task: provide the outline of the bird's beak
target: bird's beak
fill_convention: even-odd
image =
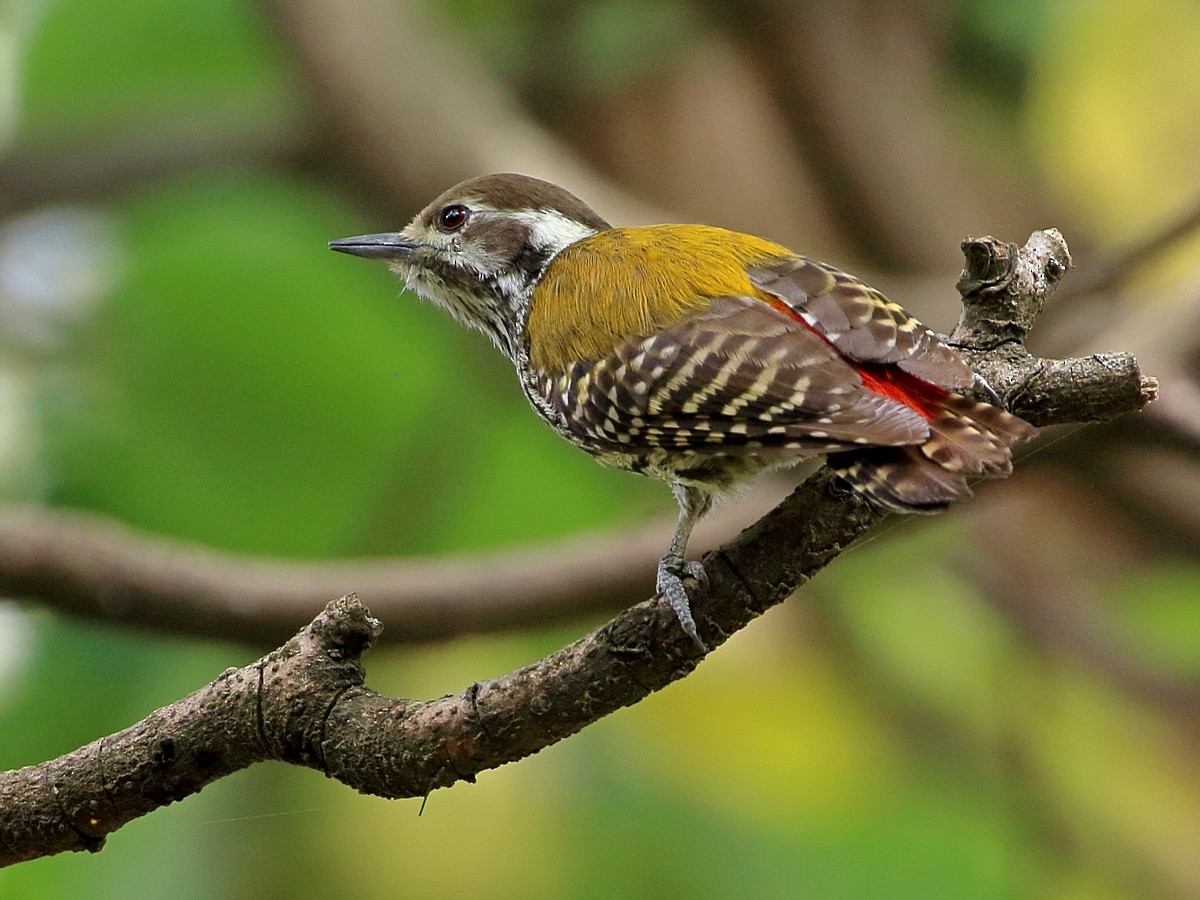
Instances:
[[[406,238],[399,232],[356,236],[332,241],[328,245],[333,250],[366,258],[399,261],[407,259],[418,247],[418,243]]]

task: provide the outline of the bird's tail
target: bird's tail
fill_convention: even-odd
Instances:
[[[972,476],[1003,477],[1012,471],[1011,447],[1036,435],[1036,429],[1025,421],[991,404],[977,402],[951,392],[939,405],[939,413],[929,421],[930,436],[923,444],[897,447],[881,447],[830,454],[827,464],[853,487],[888,509],[908,513],[930,513],[940,511],[951,503],[969,498],[971,494],[967,479]]]

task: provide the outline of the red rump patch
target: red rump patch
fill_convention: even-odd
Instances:
[[[892,365],[870,364],[853,364],[867,389],[901,403],[917,412],[928,421],[933,421],[941,413],[943,400],[949,392],[941,387],[922,380]]]
[[[864,386],[871,391],[903,404],[917,412],[928,421],[933,421],[942,411],[944,400],[949,393],[946,389],[918,378],[891,364],[861,363],[847,360],[860,375]],[[765,298],[772,307],[796,321],[837,349],[828,337],[815,328],[793,309],[778,298],[769,295]]]

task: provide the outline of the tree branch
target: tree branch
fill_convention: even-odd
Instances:
[[[652,599],[627,609],[601,628],[540,661],[501,678],[473,685],[460,694],[426,702],[388,699],[364,687],[361,654],[377,639],[381,626],[352,595],[334,602],[294,639],[249,667],[227,671],[211,684],[129,728],[50,762],[0,774],[0,864],[68,850],[99,850],[107,834],[146,812],[195,792],[211,781],[258,761],[274,759],[315,768],[363,792],[389,797],[417,797],[532,753],[688,674],[701,659],[669,609]],[[1049,363],[1024,354],[1018,342],[1069,263],[1065,242],[1055,231],[1037,232],[1022,249],[987,238],[968,243],[962,285],[965,311],[954,339],[970,351],[982,374],[1004,394],[1026,402],[1035,422],[1060,421],[1065,409],[1091,422],[1137,409],[1153,398],[1155,385],[1132,367],[1113,367],[1099,357]],[[782,601],[884,515],[823,469],[743,533],[704,560],[709,586],[694,597],[693,607],[702,637],[713,649],[769,607]],[[1124,389],[1096,390],[1096,401],[1055,402],[1060,393],[1070,395],[1076,373],[1102,387],[1131,380]],[[1041,378],[1045,394],[1030,394],[1028,383]],[[1034,396],[1045,398],[1046,409],[1032,408]]]
[[[1137,360],[1128,353],[1111,353],[1061,360],[1035,358],[1023,343],[1053,290],[1073,264],[1063,236],[1054,228],[1034,233],[1023,248],[988,237],[964,240],[962,247],[967,264],[957,286],[963,298],[963,313],[949,343],[961,350],[1006,402],[1009,409],[1036,425],[1107,421],[1125,412],[1136,411],[1158,398],[1158,381],[1141,375]]]
[[[243,556],[140,532],[112,519],[88,513],[31,507],[0,508],[0,594],[28,599],[81,617],[194,637],[209,637],[267,647],[277,645],[308,620],[317,604],[352,590],[371,598],[372,608],[389,626],[380,643],[429,643],[467,634],[538,627],[616,611],[653,590],[655,566],[674,529],[674,516],[636,528],[579,535],[524,549],[426,559],[353,559],[315,563]],[[696,546],[710,548],[735,535],[739,528],[769,507],[760,496],[719,509],[697,528]]]
[[[115,196],[136,186],[190,172],[268,166],[298,165],[314,152],[318,136],[292,117],[246,120],[246,116],[229,116],[187,124],[163,124],[119,138],[105,138],[90,134],[78,144],[67,146],[22,146],[0,158],[0,216],[10,216],[28,209],[59,203],[88,202]]]

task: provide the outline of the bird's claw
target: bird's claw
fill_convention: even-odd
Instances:
[[[975,388],[987,394],[992,403],[997,406],[1004,407],[1003,400],[997,392],[985,378],[978,373],[973,373],[973,380]]]
[[[658,592],[667,602],[676,615],[683,629],[701,652],[707,653],[708,649],[698,633],[695,621],[691,611],[689,597],[683,582],[684,577],[693,577],[703,590],[708,584],[708,578],[703,566],[698,561],[664,560],[659,565],[657,581]]]
[[[706,569],[702,563],[696,560],[685,560],[682,565],[683,575],[695,579],[701,591],[708,589],[709,581]]]

